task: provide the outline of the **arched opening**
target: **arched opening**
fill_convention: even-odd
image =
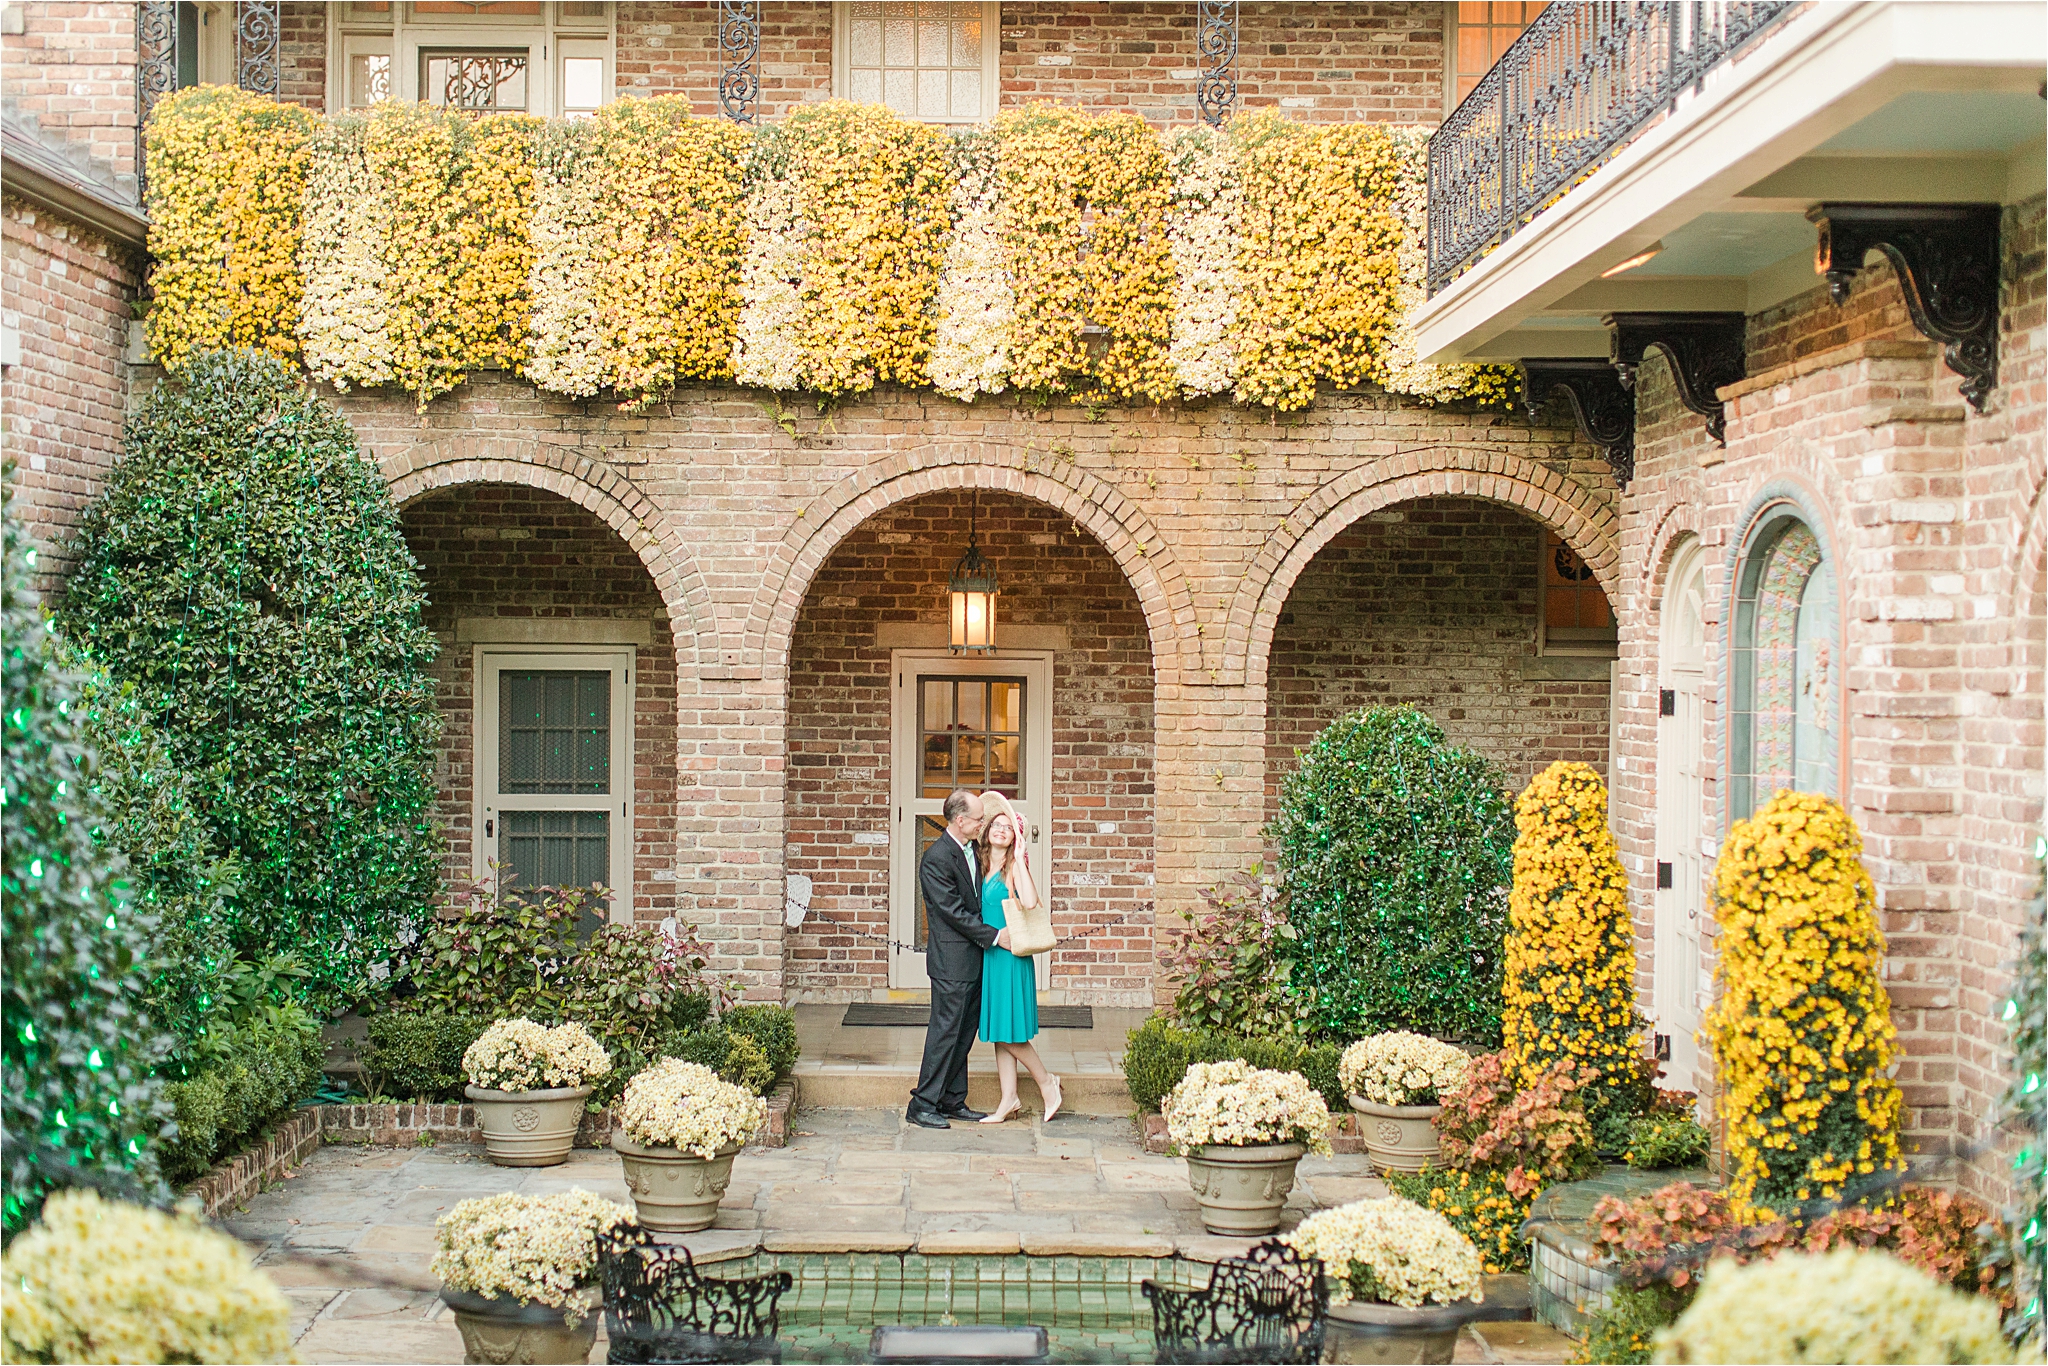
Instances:
[[[1584,561],[1555,534],[1513,507],[1475,497],[1426,497],[1370,512],[1324,544],[1295,580],[1276,621],[1267,666],[1267,817],[1276,813],[1280,783],[1294,767],[1294,753],[1332,721],[1358,707],[1413,705],[1431,714],[1453,739],[1498,760],[1518,787],[1555,759],[1583,760],[1606,773],[1614,631],[1612,611]]]
[[[1049,880],[1062,945],[1048,956],[1040,999],[1106,1005],[1149,1004],[1152,972],[1153,836],[1153,674],[1147,620],[1137,594],[1104,546],[1061,511],[1013,493],[952,489],[907,499],[872,514],[834,547],[808,586],[790,643],[786,851],[793,921],[785,939],[785,979],[793,1000],[862,1000],[923,988],[922,917],[915,890],[915,861],[941,829],[938,804],[954,784],[1012,792],[1036,830],[1032,861]],[[946,581],[967,544],[971,507],[982,552],[1001,578],[994,657],[951,656]]]
[[[1839,797],[1842,727],[1839,606],[1835,575],[1821,539],[1792,505],[1780,503],[1767,510],[1754,526],[1737,571],[1731,664],[1730,821],[1746,818],[1775,792],[1783,788]]]
[[[487,875],[494,860],[523,887],[601,883],[614,890],[606,912],[613,921],[660,921],[676,911],[677,653],[662,595],[638,553],[594,513],[556,494],[520,484],[463,484],[425,492],[402,508],[403,533],[422,568],[428,600],[424,619],[443,647],[435,668],[445,729],[437,774],[451,885]]]

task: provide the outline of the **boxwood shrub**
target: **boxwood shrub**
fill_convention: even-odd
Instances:
[[[1348,1103],[1337,1074],[1342,1051],[1333,1043],[1242,1036],[1183,1029],[1162,1016],[1153,1016],[1129,1035],[1124,1052],[1124,1073],[1133,1101],[1141,1111],[1157,1112],[1164,1098],[1193,1063],[1241,1060],[1257,1068],[1301,1073],[1324,1098],[1334,1115],[1348,1112]]]
[[[175,1132],[168,1130],[161,1146],[164,1175],[181,1185],[203,1176],[213,1163],[240,1148],[312,1091],[320,1080],[326,1047],[318,1028],[292,1022],[217,1027],[209,1043],[212,1060],[187,1079],[167,1083],[164,1093],[174,1106]]]
[[[1347,1041],[1396,1027],[1493,1048],[1501,1039],[1503,949],[1516,829],[1503,770],[1477,752],[1452,745],[1437,722],[1415,708],[1368,708],[1327,726],[1300,755],[1299,767],[1282,781],[1277,815],[1267,833],[1279,856],[1294,937],[1277,945],[1311,1034]]]
[[[472,1014],[442,1012],[401,1006],[381,1011],[367,1020],[366,1040],[357,1051],[366,1086],[372,1095],[399,1100],[460,1101],[465,1083],[461,1065],[464,1053],[491,1021]]]

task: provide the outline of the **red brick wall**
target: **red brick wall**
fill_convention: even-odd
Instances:
[[[676,665],[672,635],[658,592],[635,553],[599,519],[570,502],[538,490],[502,485],[472,485],[427,495],[403,509],[404,535],[422,567],[429,603],[424,619],[443,645],[435,670],[445,730],[438,776],[440,818],[448,834],[450,879],[465,881],[471,876],[474,730],[474,676],[470,646],[455,643],[457,619],[491,617],[571,619],[624,618],[650,622],[653,642],[637,651],[635,670],[633,908],[638,921],[658,921],[675,912],[676,750]]]
[[[1065,626],[1068,641],[1054,656],[1051,820],[1054,904],[1061,928],[1106,926],[1128,915],[1128,924],[1055,951],[1052,989],[1092,1002],[1148,1001],[1151,993],[1153,870],[1153,739],[1150,646],[1139,600],[1102,546],[1056,510],[1022,498],[984,494],[979,499],[980,544],[1001,575],[1000,626]],[[813,918],[787,939],[790,987],[811,999],[862,999],[887,985],[887,950],[873,939],[888,937],[889,855],[888,844],[856,844],[856,834],[888,835],[891,751],[890,650],[876,643],[879,623],[946,623],[945,582],[960,552],[969,499],[940,493],[903,503],[873,518],[840,544],[812,584],[792,643],[789,693],[788,870],[814,879]]]
[[[69,145],[92,161],[92,174],[119,188],[132,202],[135,150],[135,108],[134,75],[137,4],[113,0],[97,3],[71,2],[24,5],[24,33],[0,40],[0,87],[4,87],[10,117],[31,116],[48,142]]]
[[[6,456],[17,466],[18,511],[44,550],[38,564],[41,588],[54,588],[68,563],[62,543],[118,454],[128,392],[128,372],[122,358],[131,303],[138,289],[138,261],[126,250],[11,195],[5,198],[0,260],[4,260],[5,306],[19,330],[21,362],[0,372],[0,424],[4,424]]]
[[[281,7],[279,54],[279,98],[324,112],[326,107],[327,22],[328,5],[317,0],[285,0]]]
[[[1534,655],[1541,527],[1515,510],[1473,499],[1423,499],[1371,515],[1336,536],[1297,578],[1274,636],[1269,670],[1266,731],[1268,819],[1276,812],[1279,782],[1296,767],[1294,755],[1326,725],[1349,711],[1368,705],[1415,705],[1440,722],[1454,741],[1475,748],[1503,765],[1517,790],[1551,762],[1566,758],[1607,770],[1608,664],[1605,660]]]

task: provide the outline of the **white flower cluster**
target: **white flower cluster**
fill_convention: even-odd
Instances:
[[[636,1219],[633,1210],[579,1189],[542,1196],[509,1193],[462,1201],[436,1222],[439,1247],[430,1268],[449,1287],[491,1298],[509,1294],[522,1305],[534,1302],[563,1310],[572,1325],[592,1308],[594,1298],[588,1289],[596,1274],[598,1234]]]
[[[983,129],[957,137],[951,153],[956,178],[950,197],[953,220],[937,287],[935,336],[928,369],[935,388],[952,397],[970,402],[977,393],[1000,393],[1006,387],[1009,369],[1009,336],[1014,316],[1015,297],[1000,240],[995,137]]]
[[[344,392],[354,385],[372,387],[394,383],[386,301],[382,287],[390,208],[379,181],[370,173],[365,150],[366,123],[361,117],[344,117],[318,126],[308,161],[299,262],[303,282],[298,333],[308,371]]]
[[[1396,210],[1403,226],[1395,301],[1400,320],[1382,342],[1378,356],[1383,387],[1432,404],[1466,396],[1480,368],[1472,365],[1428,365],[1418,361],[1410,318],[1426,301],[1427,262],[1429,129],[1409,126],[1389,126],[1388,131],[1401,162],[1396,184]]]
[[[1177,380],[1190,395],[1225,392],[1235,382],[1234,352],[1229,339],[1237,318],[1236,246],[1241,197],[1226,135],[1203,124],[1170,133],[1166,150],[1173,181],[1168,233],[1175,269],[1175,302],[1169,354]]]
[[[603,331],[598,304],[598,278],[603,247],[599,224],[604,164],[591,145],[589,123],[550,124],[538,135],[534,209],[528,231],[535,255],[530,277],[532,306],[526,374],[539,387],[576,398],[597,395],[605,382]]]
[[[292,1362],[291,1305],[267,1275],[249,1265],[248,1249],[190,1216],[173,1215],[104,1199],[88,1190],[52,1194],[37,1221],[7,1248],[0,1270],[8,1291],[0,1301],[0,1360],[15,1362]]]
[[[1393,1031],[1369,1036],[1348,1046],[1340,1060],[1339,1077],[1346,1094],[1380,1105],[1397,1107],[1439,1104],[1442,1098],[1463,1084],[1470,1058],[1462,1049],[1427,1036],[1405,1031]]]
[[[583,1086],[611,1071],[611,1055],[580,1023],[572,1022],[551,1029],[523,1017],[495,1021],[463,1054],[464,1074],[472,1086],[510,1092]]]
[[[803,290],[806,229],[799,212],[797,184],[792,176],[768,173],[752,183],[746,202],[749,229],[742,260],[740,292],[741,303],[733,354],[734,373],[738,382],[779,391],[796,391],[804,377],[801,337],[804,313]]]
[[[1483,1298],[1482,1259],[1474,1243],[1441,1215],[1409,1201],[1392,1198],[1366,1199],[1311,1215],[1281,1239],[1301,1252],[1320,1258],[1325,1263],[1333,1304],[1363,1297],[1408,1308]]]
[[[1182,1149],[1208,1145],[1240,1146],[1301,1141],[1318,1155],[1333,1155],[1329,1139],[1331,1121],[1326,1102],[1299,1073],[1252,1068],[1243,1061],[1192,1064],[1161,1106],[1171,1141]]]
[[[707,1066],[665,1057],[628,1081],[618,1111],[618,1126],[634,1141],[651,1146],[672,1146],[710,1160],[723,1147],[748,1143],[766,1122],[767,1101],[743,1087],[726,1082]]]

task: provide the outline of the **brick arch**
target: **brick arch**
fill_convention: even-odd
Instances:
[[[1198,667],[1193,597],[1176,556],[1145,513],[1100,479],[1065,462],[1045,469],[1043,458],[1006,450],[971,458],[930,452],[894,456],[846,478],[813,503],[771,552],[745,626],[739,654],[748,677],[785,674],[795,625],[808,589],[832,552],[859,526],[888,507],[930,493],[971,488],[1014,494],[1055,508],[1097,539],[1112,557],[1138,598],[1147,622],[1156,683],[1171,681]]]
[[[1618,602],[1620,579],[1619,519],[1611,503],[1542,463],[1496,453],[1444,448],[1377,461],[1352,469],[1298,505],[1268,539],[1231,600],[1223,649],[1222,682],[1262,686],[1276,623],[1297,578],[1316,554],[1343,530],[1369,513],[1397,504],[1432,497],[1468,497],[1512,506],[1561,536],[1584,559],[1611,602]]]
[[[595,514],[630,546],[651,575],[669,618],[679,668],[689,670],[718,658],[700,647],[699,641],[715,641],[715,614],[710,594],[683,540],[661,509],[617,472],[568,452],[526,441],[464,437],[419,445],[383,461],[381,469],[395,502],[402,507],[438,490],[472,484],[509,484],[542,490],[561,497]]]

